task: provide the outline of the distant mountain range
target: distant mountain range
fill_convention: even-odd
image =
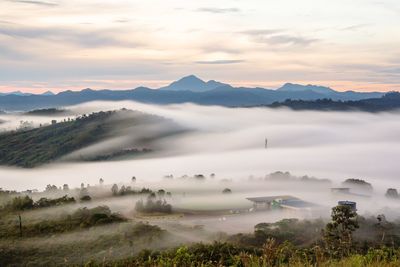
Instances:
[[[86,89],[79,91],[66,91],[55,94],[48,92],[38,95],[28,94],[20,92],[16,92],[0,95],[0,110],[13,111],[23,111],[41,108],[55,108],[70,105],[99,100],[108,101],[131,100],[147,103],[163,104],[186,103],[193,103],[201,105],[216,105],[232,107],[243,106],[269,105],[275,102],[282,102],[288,99],[295,100],[306,100],[329,99],[336,101],[355,101],[365,99],[382,97],[385,94],[378,92],[356,92],[352,91],[340,92],[334,90],[328,87],[313,85],[303,85],[287,83],[281,87],[277,89],[238,87],[232,87],[231,85],[212,80],[206,82],[193,75],[190,75],[159,89],[152,89],[144,87],[128,90],[98,90]]]
[[[32,93],[26,93],[19,91],[12,91],[14,92],[0,93],[0,96],[12,95],[23,96],[27,96],[36,95]],[[53,95],[54,95],[54,93],[50,91],[47,91],[41,94],[38,95],[48,96]]]

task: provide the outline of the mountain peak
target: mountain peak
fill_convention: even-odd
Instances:
[[[177,81],[183,81],[187,80],[194,81],[199,81],[204,82],[204,81],[195,75],[192,74],[192,75],[185,76],[183,77],[179,80]]]
[[[189,91],[200,92],[212,90],[222,86],[224,86],[228,84],[221,83],[214,80],[209,80],[211,81],[206,82],[194,75],[189,75],[171,83],[170,85],[160,88],[161,90],[178,91]]]
[[[51,91],[47,91],[45,92],[40,95],[47,96],[51,96],[55,94]]]
[[[83,93],[91,93],[96,91],[90,88],[86,88],[80,91]]]
[[[313,85],[309,84],[307,85],[303,85],[291,83],[285,83],[283,86],[277,89],[278,91],[295,92],[308,91],[312,91],[318,93],[325,94],[336,93],[336,91],[328,87],[322,86]]]

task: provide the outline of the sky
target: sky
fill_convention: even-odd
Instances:
[[[326,85],[338,90],[379,91],[400,90],[400,2],[396,0],[279,0],[199,0],[195,1],[163,0],[0,0],[0,91],[5,92],[17,90],[36,93],[47,91],[77,90],[88,87],[95,89],[128,89],[142,85],[154,88],[165,85],[186,75],[194,74],[206,80],[213,79],[239,86],[260,86],[268,88],[276,88],[287,82]]]

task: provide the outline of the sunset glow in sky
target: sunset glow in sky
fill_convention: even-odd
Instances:
[[[78,90],[86,87],[119,89],[132,88],[142,85],[153,87],[164,85],[185,75],[195,74],[206,80],[213,79],[239,86],[261,86],[269,88],[276,88],[287,82],[330,86],[338,90],[381,91],[400,90],[400,0],[279,0],[200,0],[196,1],[160,0],[0,0],[0,88],[2,92],[20,90],[38,93],[48,90],[57,91],[69,89]]]

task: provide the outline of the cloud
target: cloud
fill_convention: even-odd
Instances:
[[[370,26],[370,24],[355,24],[357,25],[353,25],[346,27],[341,28],[340,30],[347,31],[351,31],[358,30],[362,28],[364,28]]]
[[[239,54],[243,52],[240,49],[236,48],[229,47],[224,44],[220,43],[212,44],[208,43],[200,48],[207,53],[220,53],[235,54]]]
[[[307,46],[319,40],[314,38],[309,38],[298,35],[290,34],[286,33],[286,31],[281,29],[255,29],[253,30],[248,30],[239,32],[239,33],[247,35],[252,38],[255,42],[268,44],[271,45],[295,46]]]
[[[377,1],[372,3],[375,4],[375,5],[385,9],[386,10],[392,12],[390,13],[400,14],[400,6],[398,5],[398,1],[393,1],[395,2],[390,3],[387,1]]]
[[[17,50],[11,47],[6,46],[2,44],[0,44],[0,59],[22,60],[25,60],[32,57],[32,56]]]
[[[268,37],[259,39],[260,42],[272,44],[285,45],[305,46],[307,46],[315,42],[319,39],[307,38],[299,36],[283,35],[275,35]]]
[[[119,18],[117,19],[116,19],[112,22],[119,23],[127,23],[131,21],[130,19],[126,18]]]
[[[254,29],[252,30],[241,31],[240,33],[253,36],[261,36],[270,35],[282,32],[284,31],[281,29]]]
[[[204,8],[200,8],[195,10],[198,12],[202,12],[218,14],[229,13],[235,13],[240,12],[240,9],[236,8],[217,8],[208,7]]]
[[[32,0],[7,0],[10,2],[26,4],[38,5],[42,6],[46,6],[51,7],[57,6],[60,4],[53,2],[40,1]]]
[[[139,43],[135,43],[122,40],[116,37],[116,33],[115,30],[98,30],[92,31],[84,30],[80,30],[72,28],[64,28],[56,27],[58,28],[46,27],[32,27],[21,25],[4,25],[0,27],[0,35],[3,35],[15,38],[22,38],[42,40],[48,40],[54,42],[67,42],[84,47],[94,47],[111,46],[134,47],[139,46]]]
[[[210,61],[197,61],[194,63],[201,64],[209,64],[213,65],[226,64],[235,64],[244,62],[244,60],[214,60]]]
[[[0,19],[0,24],[16,24],[14,23],[9,21],[1,20]]]

